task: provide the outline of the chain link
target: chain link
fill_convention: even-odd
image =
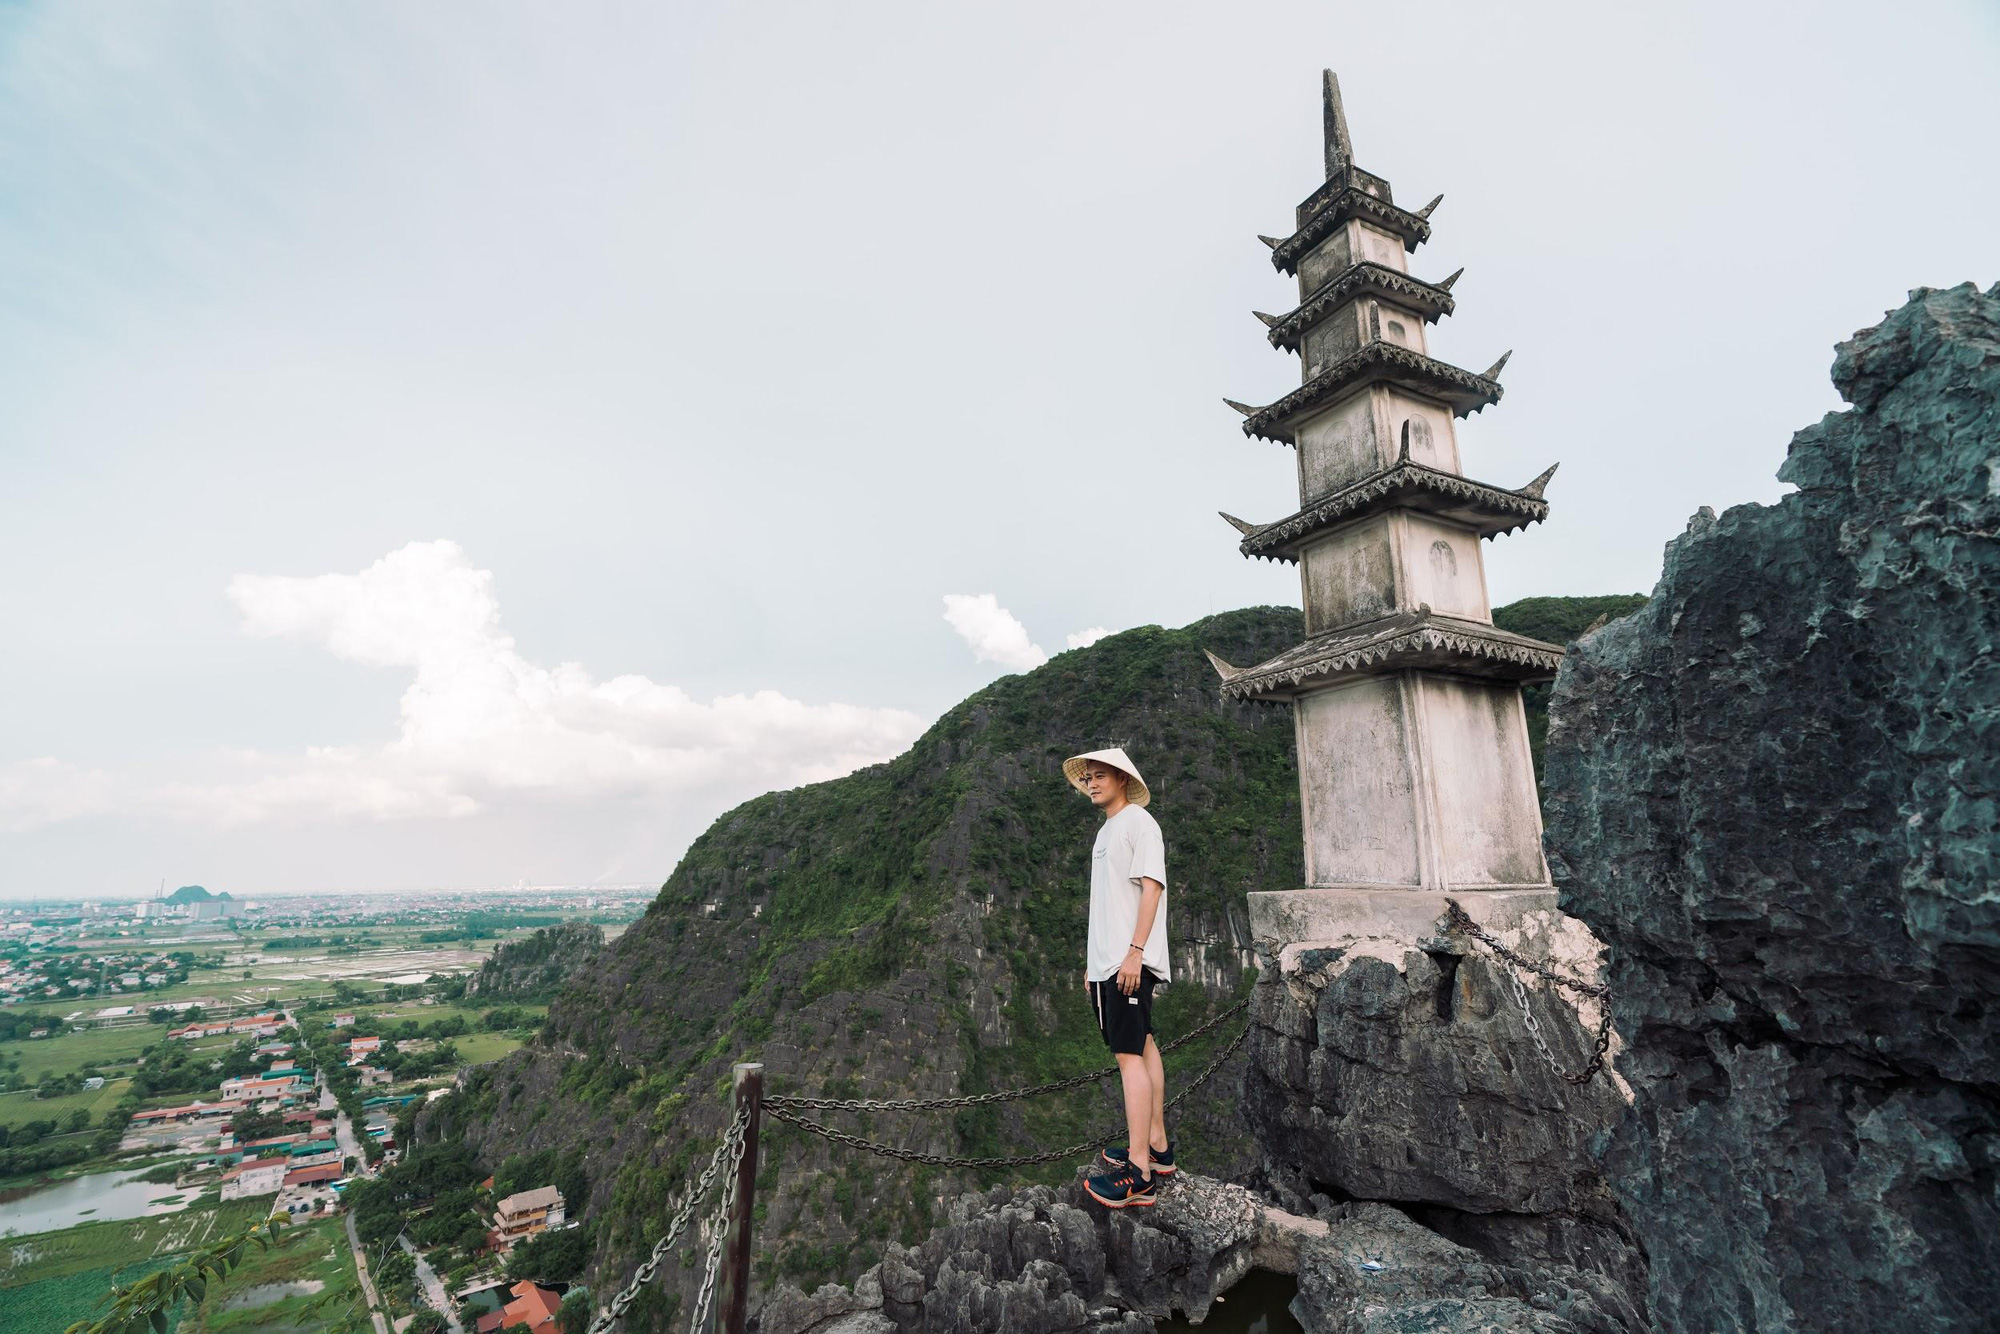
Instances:
[[[730,1194],[725,1190],[711,1219],[712,1238],[706,1261],[704,1276],[694,1305],[689,1329],[691,1334],[701,1334],[704,1329],[717,1283],[721,1261],[727,1240]],[[737,1126],[732,1127],[729,1158],[729,1177],[734,1176],[746,1152],[746,1137],[738,1127],[747,1123],[747,1118],[739,1116]]]
[[[908,1111],[953,1109],[1013,1101],[1051,1094],[1099,1082],[1116,1074],[1119,1068],[1114,1066],[1034,1087],[973,1095],[920,1099],[885,1100],[863,1099],[841,1099],[800,1096],[766,1096],[764,1107],[810,1110],[877,1111]],[[1206,1034],[1231,1017],[1247,1008],[1247,999],[1225,1009],[1199,1027],[1161,1047],[1163,1055]],[[796,1124],[802,1123],[787,1117],[780,1117]]]
[[[934,1166],[985,1169],[1035,1165],[1072,1157],[1099,1146],[1105,1138],[1104,1133],[1082,1142],[1037,1154],[981,1158],[966,1158],[931,1154],[860,1138],[801,1116],[786,1106],[773,1106],[775,1100],[766,1098],[764,1105],[769,1116],[831,1141],[878,1156]],[[1168,1111],[1201,1088],[1216,1071],[1242,1047],[1250,1032],[1247,1025],[1210,1063],[1196,1079],[1166,1104]],[[1225,1014],[1231,1014],[1245,1007],[1240,1004]],[[1192,1037],[1206,1030],[1207,1026],[1188,1035]]]
[[[733,1165],[742,1157],[744,1137],[748,1127],[748,1114],[739,1112],[719,1143],[708,1165],[684,1201],[665,1234],[655,1245],[648,1259],[636,1270],[632,1279],[588,1328],[587,1334],[607,1334],[623,1316],[644,1286],[653,1281],[661,1262],[678,1240],[702,1199],[707,1195],[726,1157]]]
[[[1611,1009],[1608,985],[1583,982],[1560,974],[1549,965],[1519,955],[1478,925],[1455,900],[1447,900],[1447,929],[1461,931],[1481,942],[1508,966],[1504,970],[1530,1036],[1549,1068],[1567,1083],[1581,1087],[1605,1066],[1611,1035]],[[1533,972],[1558,986],[1598,1001],[1599,1011],[1592,1057],[1580,1072],[1567,1071],[1553,1051],[1531,1007],[1528,991],[1517,969]]]

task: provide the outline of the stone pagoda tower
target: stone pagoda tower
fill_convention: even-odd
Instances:
[[[1454,274],[1436,283],[1410,276],[1409,253],[1431,236],[1428,218],[1442,196],[1414,213],[1395,204],[1388,181],[1357,168],[1335,76],[1324,79],[1325,181],[1298,206],[1292,235],[1265,239],[1277,268],[1299,281],[1300,305],[1282,317],[1260,314],[1274,346],[1300,355],[1302,386],[1262,409],[1236,404],[1246,433],[1296,450],[1301,509],[1272,523],[1254,524],[1224,515],[1242,534],[1241,553],[1300,565],[1306,641],[1268,661],[1240,669],[1210,655],[1231,698],[1294,703],[1305,843],[1305,887],[1249,894],[1253,937],[1280,944],[1383,931],[1420,936],[1435,922],[1449,893],[1474,917],[1501,927],[1528,910],[1556,907],[1541,846],[1542,829],[1520,685],[1554,677],[1563,649],[1495,628],[1491,620],[1480,541],[1547,517],[1543,490],[1555,468],[1514,490],[1475,482],[1464,475],[1455,420],[1499,401],[1502,358],[1481,375],[1430,357],[1426,327],[1452,311]]]

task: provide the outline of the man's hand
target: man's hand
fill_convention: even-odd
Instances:
[[[1143,965],[1143,955],[1137,949],[1130,949],[1116,976],[1119,991],[1128,996],[1135,994],[1139,987]]]

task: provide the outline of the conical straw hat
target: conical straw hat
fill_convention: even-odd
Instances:
[[[1121,771],[1128,776],[1127,797],[1131,804],[1144,808],[1150,801],[1150,791],[1133,763],[1122,748],[1111,748],[1073,756],[1063,762],[1063,771],[1070,784],[1080,792],[1087,792],[1084,779],[1085,770],[1090,762],[1098,762]]]

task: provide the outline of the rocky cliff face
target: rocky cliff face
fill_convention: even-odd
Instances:
[[[1266,1168],[1260,1182],[1274,1197],[1303,1209],[1317,1200],[1387,1203],[1499,1263],[1526,1268],[1558,1264],[1587,1270],[1618,1286],[1635,1305],[1644,1299],[1643,1265],[1622,1215],[1593,1161],[1593,1142],[1623,1113],[1625,1092],[1607,1072],[1572,1086],[1541,1056],[1502,964],[1468,941],[1442,934],[1421,940],[1369,936],[1287,947],[1266,970],[1253,996],[1254,1027],[1244,1086],[1245,1115],[1256,1133]],[[1501,935],[1511,948],[1586,981],[1598,974],[1599,944],[1577,921],[1544,911]],[[1529,1005],[1558,1065],[1581,1073],[1589,1061],[1595,1006],[1583,1013],[1562,993],[1538,983],[1528,990]]]
[[[568,921],[553,927],[538,929],[525,937],[502,944],[467,982],[465,995],[489,1001],[538,997],[550,994],[595,964],[605,945],[604,931],[592,922]]]
[[[1668,549],[1663,577],[1647,607],[1576,645],[1554,690],[1548,753],[1548,846],[1564,905],[1609,943],[1623,1073],[1637,1099],[1608,1140],[1609,1177],[1650,1260],[1652,1313],[1662,1330],[1988,1330],[2000,1306],[2000,766],[2000,290],[1916,291],[1907,306],[1839,348],[1832,378],[1851,407],[1796,435],[1779,476],[1800,488],[1777,504],[1700,514]]]

